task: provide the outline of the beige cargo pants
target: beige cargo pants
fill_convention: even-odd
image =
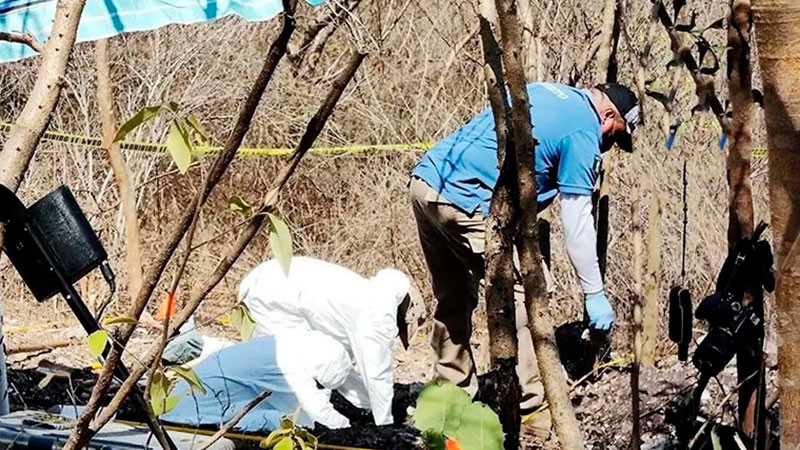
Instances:
[[[470,346],[470,338],[472,330],[472,313],[478,302],[478,288],[484,277],[485,220],[479,211],[469,215],[442,197],[424,181],[412,176],[409,186],[412,203],[422,247],[432,280],[434,295],[438,302],[434,315],[434,328],[431,345],[438,356],[436,367],[436,379],[452,382],[474,395],[478,387],[474,360]],[[516,322],[519,347],[517,370],[522,390],[521,409],[526,411],[536,408],[543,402],[544,393],[534,352],[532,339],[527,326],[527,317],[522,287],[517,284],[515,288]]]

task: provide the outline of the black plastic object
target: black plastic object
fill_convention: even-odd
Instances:
[[[13,263],[40,302],[57,292],[61,294],[86,332],[90,335],[101,328],[98,323],[72,284],[98,265],[104,264],[103,274],[111,286],[114,278],[106,261],[106,253],[68,188],[62,186],[38,202],[30,208],[26,208],[11,190],[0,184],[0,222],[7,223],[10,235],[6,236],[4,247]],[[146,403],[141,389],[133,388],[132,399],[142,411],[146,411]],[[124,381],[131,375],[126,366],[120,363],[116,366],[115,374],[118,379]],[[162,426],[148,416],[147,423],[151,430],[156,430]],[[103,357],[107,357],[113,345],[120,346],[116,342],[103,349]],[[167,435],[166,440],[170,450],[176,450],[174,444]]]
[[[57,255],[64,274],[69,282],[74,283],[93,270],[109,257],[87,220],[70,190],[66,186],[61,186],[28,208],[28,218],[25,222],[13,221],[9,224],[4,246],[10,260],[38,301],[43,301],[59,293],[59,282],[42,255],[37,249],[29,234],[25,231],[26,227],[36,226],[53,255]]]
[[[691,344],[693,320],[692,311],[691,294],[689,290],[676,285],[670,290],[668,302],[669,308],[669,339],[678,344],[678,356],[680,361],[686,361],[688,357],[689,344]]]
[[[560,325],[555,331],[555,338],[561,362],[570,378],[574,380],[579,379],[592,371],[597,360],[601,361],[609,354],[610,342],[606,339],[600,339],[593,335],[584,321],[574,321]]]

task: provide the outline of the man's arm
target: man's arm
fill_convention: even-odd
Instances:
[[[593,222],[591,196],[587,195],[566,194],[562,193],[560,197],[562,220],[567,251],[585,296],[586,305],[591,327],[600,330],[607,331],[611,329],[614,319],[614,312],[604,293],[603,282],[599,267],[596,249],[596,233]]]

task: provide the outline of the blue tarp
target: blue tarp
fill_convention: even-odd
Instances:
[[[105,38],[128,32],[150,30],[171,24],[187,24],[205,22],[231,15],[237,15],[249,21],[263,21],[273,18],[283,10],[281,0],[86,0],[78,31],[77,42],[83,42]],[[41,42],[45,42],[50,32],[58,0],[0,0],[0,31],[15,33],[30,33]],[[23,44],[0,42],[0,63],[14,61],[36,55],[35,51]],[[310,4],[315,6],[324,3],[325,0],[305,0]]]

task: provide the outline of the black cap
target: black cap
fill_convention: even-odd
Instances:
[[[632,143],[632,134],[637,125],[641,122],[639,113],[640,111],[636,95],[629,89],[621,84],[613,83],[605,83],[595,86],[595,88],[606,94],[621,114],[626,125],[625,131],[614,136],[612,140],[623,150],[629,152],[633,152]]]

